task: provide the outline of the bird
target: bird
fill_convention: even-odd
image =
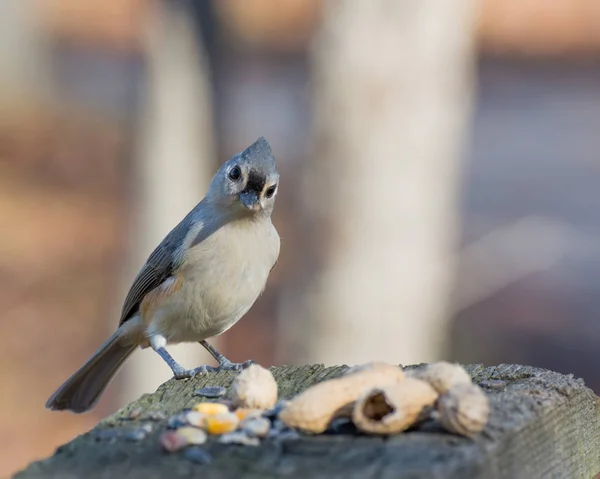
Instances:
[[[81,413],[93,408],[117,370],[137,348],[152,348],[168,365],[176,379],[190,378],[210,371],[223,370],[241,371],[254,362],[233,363],[206,341],[225,332],[245,315],[265,289],[268,277],[278,260],[280,248],[280,238],[271,218],[279,186],[279,175],[270,145],[263,136],[222,164],[212,179],[205,196],[167,235],[149,256],[134,280],[124,300],[118,328],[110,338],[47,399],[46,408]],[[218,363],[217,367],[202,365],[194,369],[185,369],[166,351],[169,344],[199,342]]]

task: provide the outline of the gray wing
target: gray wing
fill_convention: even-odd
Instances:
[[[119,325],[121,325],[134,315],[145,295],[157,287],[172,275],[177,263],[175,256],[176,250],[180,247],[189,231],[191,222],[191,212],[169,233],[149,257],[134,281],[125,299],[122,311]]]

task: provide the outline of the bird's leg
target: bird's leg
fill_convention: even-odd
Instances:
[[[254,363],[251,359],[242,363],[234,363],[229,360],[222,354],[209,344],[205,339],[199,342],[213,357],[219,364],[217,370],[230,370],[239,371],[246,368]]]
[[[169,353],[166,349],[166,339],[160,335],[153,335],[150,341],[151,346],[156,353],[165,361],[172,371],[175,379],[180,379],[191,378],[198,374],[216,370],[216,368],[204,365],[193,369],[186,369],[177,362]]]
[[[192,370],[187,370],[177,362],[173,358],[163,346],[155,350],[159,355],[167,364],[171,369],[175,378],[178,379],[190,378],[194,375]]]

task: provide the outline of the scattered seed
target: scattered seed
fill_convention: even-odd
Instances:
[[[211,456],[206,450],[202,448],[197,446],[192,447],[188,448],[183,452],[183,456],[190,461],[196,464],[204,465],[206,464],[210,464],[212,460]]]
[[[251,437],[243,431],[235,431],[224,434],[219,437],[219,442],[225,444],[237,444],[247,446],[256,446],[260,445],[260,441],[258,437]]]
[[[239,421],[238,417],[234,413],[226,412],[228,413],[214,415],[206,417],[204,422],[206,431],[212,435],[219,435],[227,433],[234,431],[238,427]]]
[[[278,415],[285,407],[287,405],[288,401],[284,400],[279,400],[273,408],[263,411],[262,415],[267,418],[271,419],[275,419]]]
[[[170,430],[164,432],[160,438],[160,444],[167,452],[174,452],[184,448],[190,445],[199,445],[206,442],[207,436],[203,430],[197,428],[186,426],[174,431]]]
[[[296,439],[300,437],[298,431],[292,428],[287,427],[283,422],[279,420],[274,420],[272,427],[267,436],[267,437],[272,439],[281,440]]]
[[[271,428],[271,424],[269,420],[265,418],[259,417],[255,418],[251,417],[244,420],[240,425],[241,428],[248,436],[253,437],[263,438],[267,436]]]
[[[194,391],[193,396],[199,396],[209,398],[219,398],[225,396],[226,392],[227,392],[226,388],[218,386],[208,386]]]
[[[196,427],[203,428],[205,425],[205,421],[208,415],[204,413],[196,411],[190,411],[185,414],[185,418],[186,424]]]
[[[97,440],[102,441],[108,441],[116,439],[120,434],[120,430],[113,428],[109,428],[107,429],[97,429],[92,432],[92,436]]]
[[[148,423],[146,423],[141,426],[140,425],[140,430],[141,429],[147,432],[148,434],[152,432],[153,428],[154,428],[152,424]]]
[[[188,424],[187,419],[187,414],[185,413],[179,413],[169,418],[168,423],[168,428],[172,429],[176,429],[180,427],[184,426]]]
[[[186,438],[178,434],[177,431],[167,431],[161,435],[160,439],[160,443],[164,450],[168,452],[174,452],[184,448],[188,445]]]
[[[218,405],[219,404],[225,405],[228,409],[228,410],[232,410],[234,408],[234,404],[233,400],[225,398],[224,398],[217,400]]]
[[[229,413],[229,409],[226,405],[218,403],[210,402],[202,402],[195,405],[191,410],[199,412],[209,415],[216,415],[220,414]]]
[[[262,410],[258,409],[248,408],[239,408],[234,411],[234,413],[238,418],[241,421],[248,418],[253,417],[260,417],[262,413]]]
[[[142,409],[140,408],[134,408],[134,409],[130,411],[128,418],[128,419],[133,420],[139,418],[142,412]]]
[[[148,419],[152,421],[162,421],[166,419],[167,417],[165,413],[161,411],[153,411],[148,414]]]
[[[133,442],[137,442],[142,440],[146,438],[153,428],[149,425],[144,425],[144,426],[128,431],[124,436],[126,440]]]
[[[177,430],[177,434],[178,434],[186,439],[188,445],[198,445],[203,444],[207,441],[207,436],[206,432],[200,429],[187,426],[189,427],[183,427]]]

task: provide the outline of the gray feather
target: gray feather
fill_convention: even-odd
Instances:
[[[121,325],[133,316],[136,312],[141,302],[148,293],[160,285],[172,275],[180,259],[178,253],[193,223],[194,214],[201,204],[198,204],[178,225],[174,227],[150,255],[134,281],[125,299],[119,324]]]
[[[259,139],[239,154],[243,161],[253,165],[255,167],[260,170],[271,171],[276,171],[275,160],[270,145],[264,137],[260,137]]]
[[[81,367],[66,381],[61,386],[47,401],[46,408],[53,410],[70,410],[76,413],[85,412],[94,406],[109,382],[121,365],[134,350],[136,346],[122,341],[122,330],[117,330],[85,364]]]

